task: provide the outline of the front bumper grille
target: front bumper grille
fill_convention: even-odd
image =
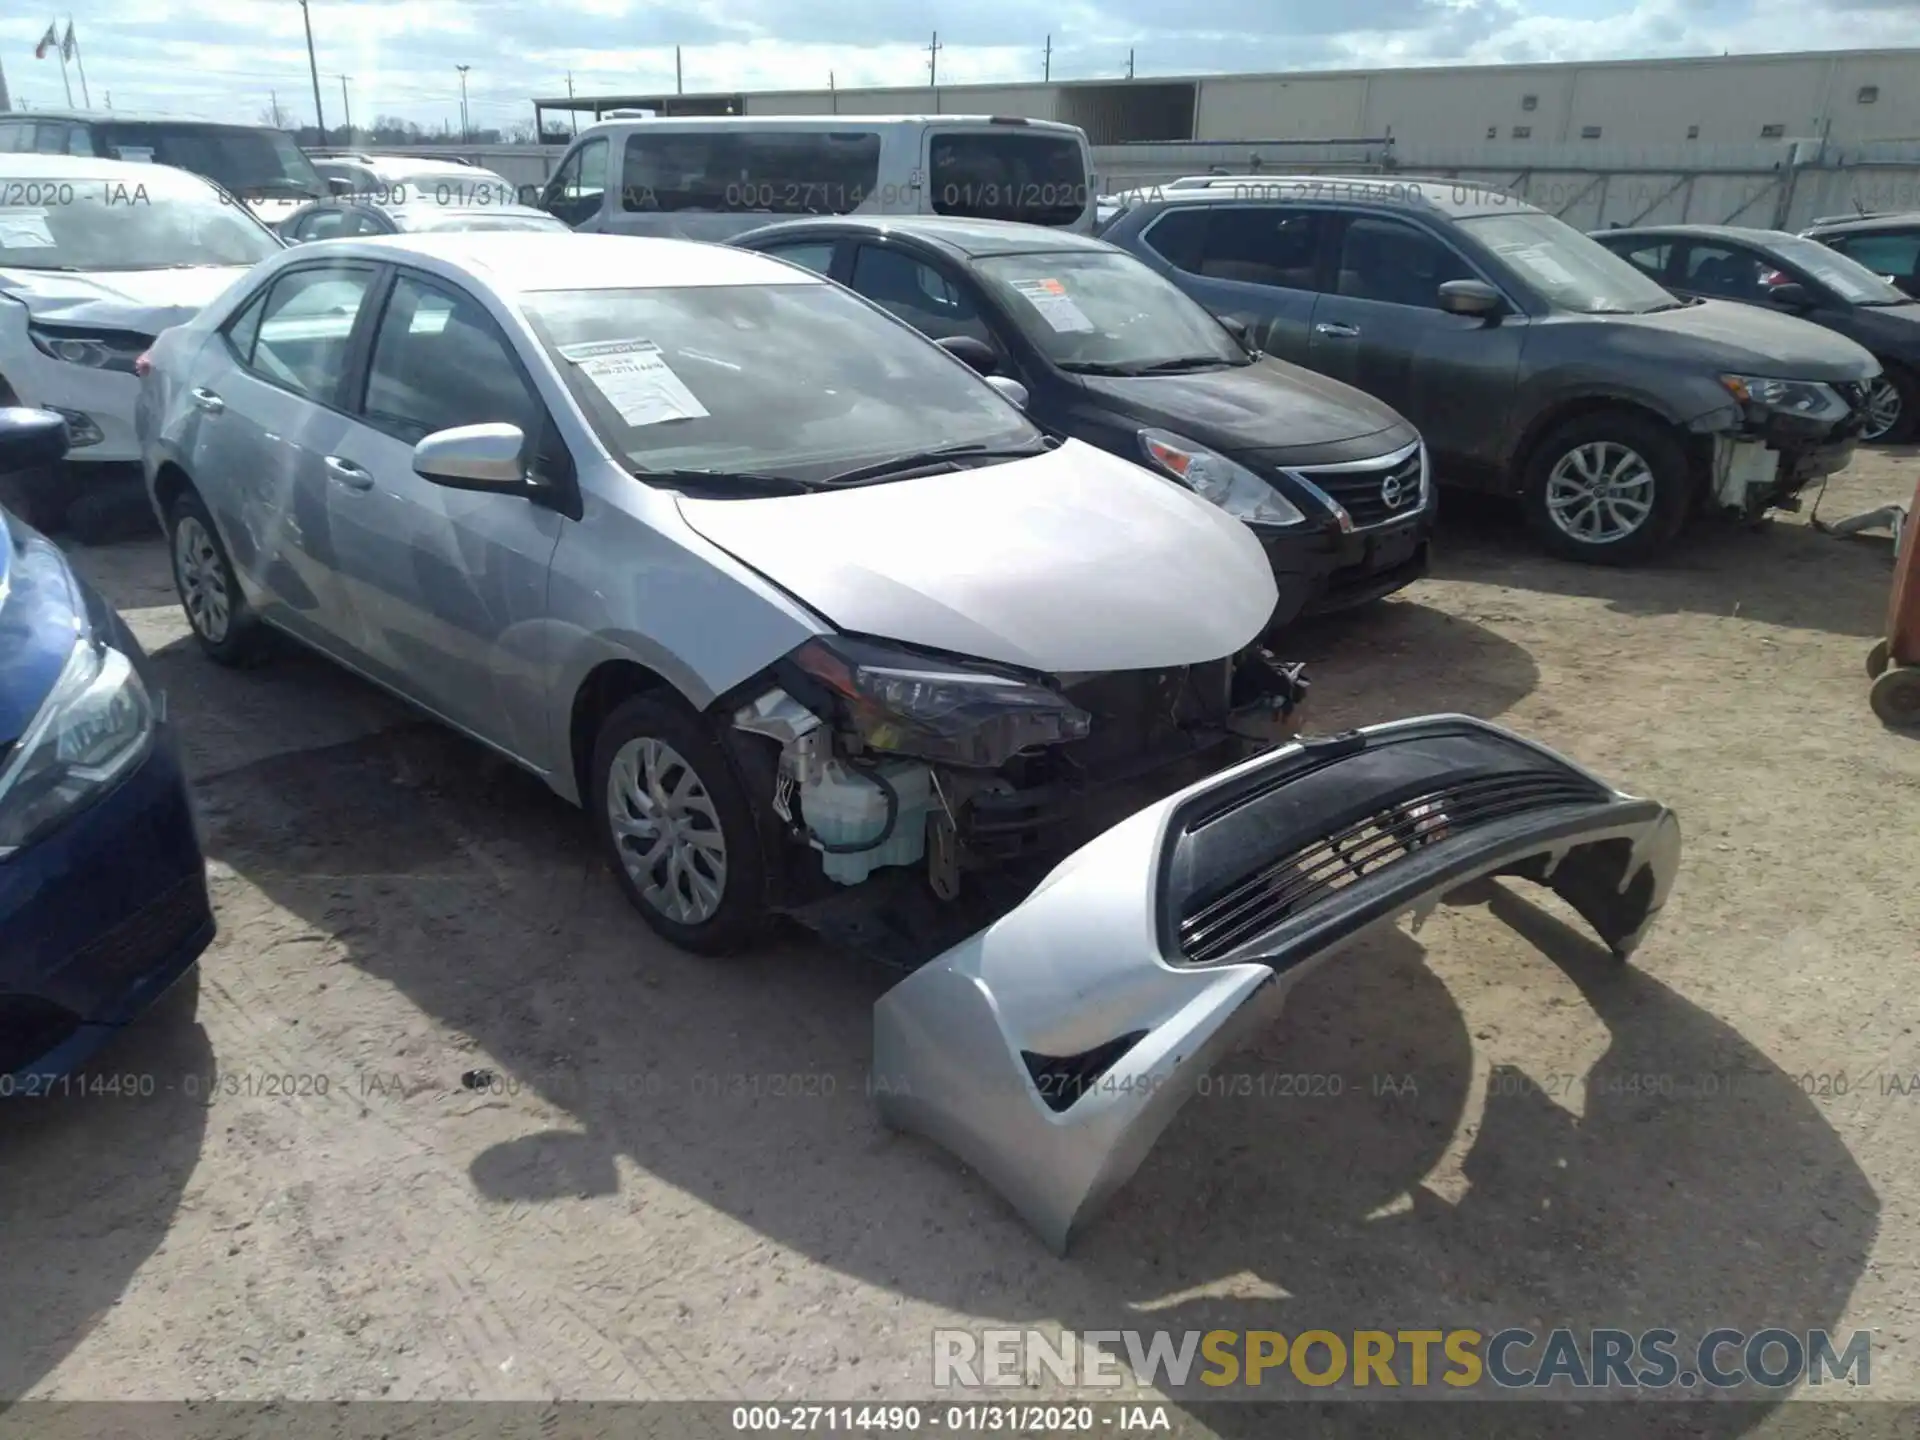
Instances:
[[[154,900],[77,951],[60,968],[61,973],[74,975],[104,996],[136,984],[146,972],[169,959],[212,919],[204,878],[196,873],[176,882]]]
[[[1398,862],[1425,846],[1482,826],[1555,807],[1590,805],[1606,799],[1599,787],[1577,774],[1537,770],[1481,776],[1413,796],[1319,837],[1263,867],[1229,889],[1179,915],[1177,925],[1179,955],[1189,964],[1208,964],[1355,881]]]
[[[1424,447],[1418,444],[1373,460],[1320,467],[1289,468],[1288,474],[1323,493],[1345,511],[1358,531],[1404,519],[1419,513],[1427,497],[1428,474]]]

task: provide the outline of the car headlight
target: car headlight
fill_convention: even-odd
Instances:
[[[29,325],[29,338],[36,348],[53,359],[89,368],[133,374],[137,358],[153,344],[155,337],[135,332],[36,324]]]
[[[1820,382],[1724,374],[1719,377],[1722,384],[1738,401],[1782,413],[1813,420],[1832,421],[1844,418],[1849,410],[1847,403],[1831,386]]]
[[[155,728],[155,711],[145,686],[125,654],[82,634],[52,690],[0,774],[0,860],[103,793],[148,753]]]
[[[926,657],[871,641],[835,636],[806,641],[791,657],[796,666],[833,693],[840,711],[839,720],[871,750],[966,767],[993,768],[1029,748],[1086,738],[1092,718],[1051,688],[1024,678]]]
[[[1306,516],[1269,482],[1241,464],[1174,433],[1156,429],[1144,429],[1138,435],[1145,457],[1156,467],[1228,513],[1250,524],[1282,526],[1302,524]]]

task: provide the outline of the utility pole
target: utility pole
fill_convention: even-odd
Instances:
[[[346,145],[352,147],[354,138],[351,117],[348,84],[351,77],[343,74],[338,76],[341,86],[346,133]]]
[[[1050,81],[1051,39],[1050,33],[1046,38],[1046,43],[1043,58],[1043,81]]]
[[[937,57],[943,47],[939,41],[937,31],[934,31],[929,48],[929,83],[931,88],[937,88]]]
[[[571,103],[575,97],[573,78],[569,69],[566,76],[567,84],[567,91],[570,103],[569,110],[569,115],[573,136],[578,137],[577,112],[572,107]]]
[[[283,123],[282,116],[277,103],[277,92],[270,88],[270,111],[272,122],[275,128],[282,128]]]
[[[676,71],[676,94],[684,94],[681,46],[676,45],[675,49]]]
[[[1133,80],[1135,72],[1134,50],[1130,48],[1128,57],[1126,79]]]
[[[460,75],[462,140],[464,144],[471,144],[471,139],[467,93],[467,76],[471,66],[459,63],[456,67]]]
[[[326,134],[310,16],[308,0],[299,0],[303,14],[313,93],[316,110],[316,124],[318,135],[318,143],[323,147],[326,143]]]

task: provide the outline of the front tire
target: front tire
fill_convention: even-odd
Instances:
[[[1920,380],[1897,364],[1883,362],[1883,375],[1872,382],[1867,403],[1869,417],[1860,439],[1865,444],[1886,445],[1900,444],[1912,439],[1920,423]]]
[[[760,830],[739,775],[716,736],[702,719],[669,699],[647,695],[628,700],[606,717],[595,742],[587,804],[603,849],[624,892],[650,928],[676,946],[698,954],[723,956],[756,940],[770,918]]]
[[[1684,525],[1696,488],[1686,450],[1670,429],[1652,418],[1622,411],[1603,411],[1577,417],[1554,429],[1534,451],[1527,465],[1523,495],[1529,526],[1551,554],[1583,563],[1625,565],[1643,562],[1670,546]]]
[[[197,495],[189,491],[175,501],[168,514],[168,540],[177,594],[197,642],[209,657],[223,665],[243,669],[258,664],[268,656],[268,634],[242,593],[229,558],[208,510]]]

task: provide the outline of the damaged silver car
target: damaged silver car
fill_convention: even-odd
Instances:
[[[285,251],[143,357],[138,421],[152,501],[167,530],[182,604],[203,650],[221,663],[255,664],[273,631],[321,651],[525,767],[590,815],[615,875],[646,922],[676,945],[711,954],[740,948],[782,914],[912,972],[879,1006],[875,1067],[889,1118],[927,1131],[978,1166],[1056,1246],[1126,1176],[1247,1003],[1374,922],[1487,873],[1529,874],[1561,889],[1615,946],[1629,949],[1666,894],[1678,841],[1669,817],[1512,736],[1470,720],[1427,720],[1312,745],[1280,744],[1306,691],[1300,671],[1258,647],[1277,600],[1271,568],[1245,524],[1174,480],[1028,423],[1015,386],[993,384],[897,319],[805,270],[748,252],[675,241],[571,234],[453,233],[340,241]],[[1120,1074],[1141,1074],[1150,1088],[1116,1095]]]

